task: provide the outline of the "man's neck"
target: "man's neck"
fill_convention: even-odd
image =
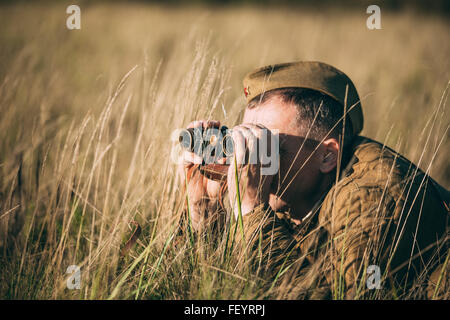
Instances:
[[[292,220],[296,221],[302,221],[304,217],[308,215],[313,209],[315,209],[319,202],[323,200],[324,196],[328,193],[332,186],[333,182],[328,176],[321,184],[318,188],[316,188],[317,191],[311,194],[306,197],[298,197],[294,203],[288,205],[288,211]]]

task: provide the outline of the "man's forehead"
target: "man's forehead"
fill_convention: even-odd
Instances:
[[[245,111],[243,119],[243,123],[261,124],[270,129],[276,129],[281,132],[291,133],[291,134],[298,131],[298,113],[296,108],[277,99],[271,99],[265,103],[256,107],[249,109],[248,107]]]

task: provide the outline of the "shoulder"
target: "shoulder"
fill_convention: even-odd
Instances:
[[[380,185],[388,179],[392,180],[392,178],[396,179],[403,178],[407,173],[408,168],[412,166],[412,163],[404,158],[399,154],[391,149],[380,143],[370,139],[362,137],[358,137],[353,145],[352,156],[348,164],[342,172],[339,184],[344,186],[347,182],[352,181],[360,185]]]
[[[324,200],[321,210],[322,214],[321,220],[329,220],[331,217],[341,219],[343,215],[352,218],[360,218],[362,214],[372,215],[374,211],[393,207],[395,203],[401,198],[403,184],[408,178],[408,171],[412,167],[412,163],[407,161],[397,153],[383,145],[373,140],[366,138],[358,137],[353,148],[353,155],[346,167],[342,171],[340,179],[330,190]]]
[[[321,212],[325,212],[325,216],[334,216],[345,214],[357,216],[366,213],[383,210],[385,217],[400,215],[403,210],[404,204],[408,207],[413,206],[418,212],[422,210],[419,201],[415,201],[418,195],[424,194],[423,209],[427,211],[443,211],[442,198],[436,190],[437,183],[410,161],[395,151],[380,143],[364,137],[358,137],[353,148],[353,154],[347,165],[342,171],[339,181],[331,188],[324,201]]]
[[[341,189],[348,191],[348,185],[352,185],[355,189],[364,188],[380,188],[384,190],[388,190],[391,194],[400,196],[402,192],[401,189],[405,184],[422,180],[429,177],[420,169],[402,155],[383,144],[365,137],[357,137],[352,149],[352,156],[346,167],[342,171],[340,180],[334,187],[337,191]]]

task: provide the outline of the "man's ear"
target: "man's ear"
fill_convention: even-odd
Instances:
[[[320,166],[320,171],[325,174],[329,173],[336,168],[338,160],[340,147],[338,142],[335,138],[331,138],[326,140],[322,143],[323,148],[322,159]]]

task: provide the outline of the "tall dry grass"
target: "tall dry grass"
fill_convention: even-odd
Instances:
[[[82,5],[82,30],[70,31],[65,28],[65,5],[22,4],[0,6],[0,164],[0,297],[10,299],[23,299],[190,298],[263,298],[267,296],[259,279],[245,273],[237,273],[223,252],[223,244],[212,244],[202,240],[174,245],[175,234],[184,199],[174,166],[169,160],[171,131],[199,118],[217,118],[231,126],[239,121],[244,104],[241,80],[247,71],[266,64],[298,60],[322,60],[343,69],[354,80],[362,98],[366,120],[363,134],[391,145],[430,172],[433,177],[448,188],[450,179],[448,128],[449,124],[446,100],[440,101],[449,79],[450,24],[442,18],[406,13],[393,14],[382,12],[382,31],[366,30],[364,11],[313,11],[254,8],[169,8],[139,4]],[[65,269],[72,264],[80,265],[82,273],[82,290],[67,290]],[[134,220],[142,227],[142,233],[134,247],[123,258],[119,251],[134,229]]]

